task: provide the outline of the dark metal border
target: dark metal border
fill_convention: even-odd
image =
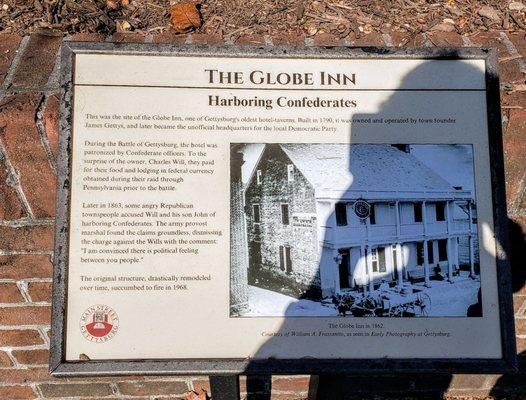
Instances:
[[[517,371],[517,359],[515,341],[507,224],[507,214],[505,196],[499,81],[497,69],[498,63],[496,50],[476,48],[405,48],[383,47],[315,47],[249,46],[245,47],[155,44],[74,42],[64,42],[61,51],[61,109],[58,157],[58,189],[57,198],[52,307],[52,329],[49,370],[53,376],[83,376],[140,374],[161,375],[177,374],[182,375],[204,374],[209,375],[242,374],[327,374],[415,372],[464,373],[500,373]],[[74,56],[81,53],[106,53],[140,55],[160,55],[286,58],[369,59],[381,58],[394,59],[483,59],[486,64],[486,90],[489,148],[493,202],[494,228],[497,241],[496,255],[499,304],[503,357],[499,359],[283,359],[279,360],[213,359],[124,360],[80,361],[65,361],[68,254],[70,190],[72,115]]]

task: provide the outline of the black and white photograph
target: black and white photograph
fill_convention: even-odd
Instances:
[[[447,144],[349,144],[231,143],[231,317],[482,317],[476,196],[472,146]]]

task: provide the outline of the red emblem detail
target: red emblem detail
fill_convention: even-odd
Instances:
[[[113,325],[108,322],[108,314],[104,313],[100,311],[98,311],[93,314],[93,322],[87,325],[86,326],[87,331],[92,335],[96,337],[102,337],[107,335],[112,329]]]
[[[104,305],[96,305],[87,309],[81,316],[80,325],[81,332],[85,338],[93,342],[101,343],[111,339],[116,334],[119,323],[119,318],[113,309]]]

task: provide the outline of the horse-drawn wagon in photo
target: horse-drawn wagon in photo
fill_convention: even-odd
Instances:
[[[431,308],[431,299],[427,293],[420,289],[411,287],[405,287],[399,288],[398,287],[365,293],[347,293],[335,296],[333,302],[336,306],[340,315],[346,316],[348,312],[355,317],[425,317],[429,315]]]

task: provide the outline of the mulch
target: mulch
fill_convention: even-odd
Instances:
[[[327,32],[342,38],[350,36],[356,38],[368,33],[376,32],[380,33],[407,32],[414,34],[437,31],[452,32],[468,35],[483,31],[496,29],[513,32],[526,31],[526,6],[521,1],[489,0],[484,1],[462,0],[429,1],[423,0],[333,0],[329,1],[307,0],[202,0],[198,5],[203,22],[196,32],[236,38],[242,35],[304,34],[310,37]],[[50,29],[71,34],[80,33],[98,33],[109,35],[119,32],[155,33],[170,30],[170,7],[182,1],[169,0],[0,0],[0,32],[24,35],[39,29]]]

